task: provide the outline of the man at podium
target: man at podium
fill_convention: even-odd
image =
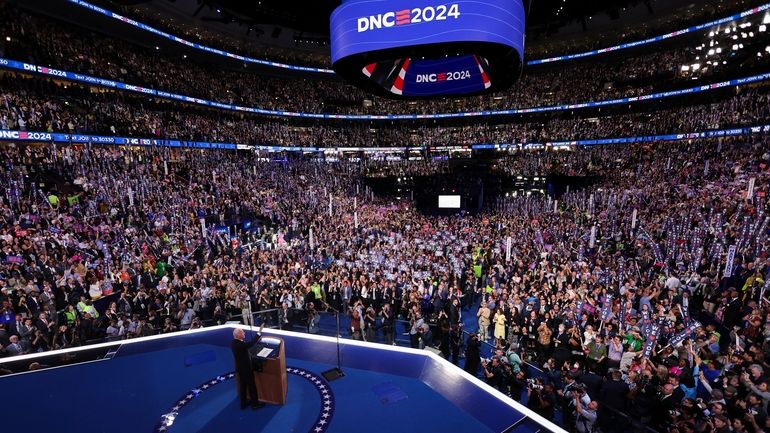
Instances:
[[[233,330],[233,340],[231,344],[235,365],[235,369],[239,377],[239,385],[240,405],[241,409],[244,409],[250,404],[253,409],[258,409],[266,405],[259,401],[256,384],[253,372],[252,361],[248,350],[261,340],[263,326],[260,327],[257,333],[249,342],[246,342],[245,332],[239,328]],[[252,396],[251,402],[248,401],[248,396]]]

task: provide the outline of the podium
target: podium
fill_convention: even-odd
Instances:
[[[270,336],[263,336],[259,343],[258,343],[248,351],[254,363],[261,363],[262,371],[253,371],[260,402],[278,405],[285,405],[288,386],[284,344],[283,340],[279,338]],[[270,349],[271,353],[265,356],[260,356],[260,352],[265,349]],[[237,382],[241,379],[236,376]]]

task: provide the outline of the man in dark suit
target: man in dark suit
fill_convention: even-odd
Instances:
[[[738,295],[738,290],[731,288],[728,301],[724,313],[723,325],[729,329],[732,329],[732,327],[739,324],[741,319],[741,314],[743,305]]]
[[[601,389],[599,396],[600,401],[622,412],[625,412],[628,401],[628,396],[630,392],[630,388],[622,379],[622,373],[617,370],[613,370],[610,374],[610,379],[605,382]]]
[[[585,373],[581,374],[577,379],[578,382],[583,383],[586,387],[586,391],[593,401],[599,397],[604,382],[603,377],[595,373],[594,369],[588,369]]]
[[[56,324],[56,323],[49,318],[43,311],[39,313],[38,318],[35,322],[35,327],[42,332],[47,337],[49,337]]]
[[[240,403],[241,409],[245,409],[249,404],[247,393],[252,397],[251,406],[254,410],[265,406],[259,400],[256,385],[253,373],[252,361],[248,350],[255,345],[261,338],[263,328],[261,325],[256,335],[247,343],[245,333],[242,329],[238,328],[233,331],[233,340],[231,343],[231,348],[234,356],[235,368],[239,378],[239,387]]]
[[[613,369],[608,380],[604,382],[599,395],[599,400],[602,404],[599,413],[599,418],[602,424],[602,428],[607,431],[613,431],[617,432],[630,430],[625,417],[621,416],[615,411],[606,409],[609,407],[616,409],[620,413],[626,413],[629,403],[630,388],[622,379],[622,373],[618,370]]]
[[[15,320],[10,324],[9,328],[10,334],[15,334],[21,336],[21,332],[23,331],[24,321],[24,320],[21,314],[16,314],[15,316]]]
[[[673,385],[666,383],[668,384],[663,385],[659,399],[656,404],[653,412],[652,427],[657,428],[670,424],[671,420],[671,412],[675,407],[677,402],[673,396],[675,389]]]

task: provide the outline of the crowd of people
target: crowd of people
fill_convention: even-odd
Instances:
[[[250,324],[256,315],[270,326],[319,332],[321,313],[342,310],[345,337],[392,344],[404,336],[413,348],[435,347],[442,356],[549,419],[579,433],[621,432],[648,427],[660,432],[756,433],[770,429],[770,360],[764,356],[770,347],[770,231],[770,137],[758,134],[718,139],[641,143],[562,150],[516,150],[484,162],[484,169],[499,177],[567,177],[577,183],[564,194],[517,194],[488,198],[479,213],[441,216],[421,212],[404,194],[375,196],[369,185],[388,177],[469,176],[425,151],[418,161],[323,160],[295,155],[239,151],[0,142],[0,356],[6,357],[204,327],[237,319]],[[0,129],[78,133],[233,143],[305,146],[417,146],[521,143],[685,132],[768,123],[770,102],[766,85],[741,86],[665,107],[651,103],[647,111],[611,110],[593,117],[570,114],[450,123],[397,123],[301,122],[238,114],[4,71],[0,73]],[[217,71],[21,13],[2,47],[4,56],[197,96],[261,107],[313,111],[365,112],[362,93],[336,81],[261,77],[250,72]],[[526,75],[520,88],[499,98],[470,98],[458,107],[448,100],[414,105],[375,99],[372,110],[390,113],[537,105],[638,94],[692,80],[677,70],[698,48],[629,58],[616,70],[603,63],[573,65]],[[0,16],[20,12],[4,4]],[[724,68],[736,72],[746,63],[737,62]]]
[[[541,34],[534,33],[536,44],[530,44],[528,31],[528,48],[531,58],[546,58],[563,55],[565,53],[579,53],[636,41],[697,25],[724,17],[754,7],[755,3],[749,0],[740,0],[729,3],[704,3],[698,4],[693,7],[683,7],[675,13],[663,14],[656,17],[652,16],[645,20],[644,25],[637,25],[632,19],[629,25],[615,25],[607,26],[606,21],[604,31],[587,31],[583,34],[577,33],[573,31],[563,35]]]
[[[84,31],[4,6],[0,14],[10,26],[8,33],[14,35],[1,42],[3,56],[53,68],[96,76],[153,89],[226,103],[276,110],[344,114],[430,114],[434,113],[534,107],[628,97],[692,86],[692,75],[679,69],[684,65],[702,63],[697,76],[704,79],[740,78],[741,71],[767,66],[768,56],[757,56],[753,46],[764,52],[768,36],[758,32],[756,37],[740,41],[748,45],[744,49],[733,52],[727,49],[719,56],[714,52],[710,58],[721,60],[712,63],[704,47],[709,40],[723,46],[732,44],[731,34],[722,33],[697,40],[693,45],[626,57],[620,62],[615,59],[600,58],[590,63],[570,63],[556,68],[527,71],[515,87],[503,93],[458,99],[439,99],[410,103],[373,96],[338,79],[325,76],[304,78],[260,75],[242,67],[233,69],[200,64],[173,53],[144,48],[125,41]]]
[[[124,93],[55,82],[49,79],[10,73],[0,73],[0,129],[103,135],[260,145],[331,147],[443,146],[448,145],[547,143],[545,142],[681,133],[764,124],[769,115],[767,86],[746,86],[717,98],[681,107],[662,107],[656,110],[629,114],[607,112],[592,114],[586,113],[584,118],[555,115],[547,119],[522,117],[496,123],[494,118],[481,121],[466,120],[458,125],[396,122],[366,123],[330,121],[301,124],[291,120],[271,119],[253,115],[231,113]]]
[[[415,347],[435,344],[454,363],[465,353],[465,368],[517,399],[526,395],[529,406],[548,417],[559,413],[566,425],[597,424],[610,431],[619,424],[616,410],[664,431],[718,431],[726,421],[735,431],[761,431],[768,417],[764,407],[767,323],[768,219],[765,213],[770,161],[766,136],[742,139],[597,147],[574,152],[525,152],[497,161],[496,170],[547,175],[567,171],[596,178],[594,186],[557,197],[533,196],[504,200],[480,215],[441,217],[419,214],[410,203],[367,195],[364,176],[379,171],[377,165],[301,161],[259,162],[252,152],[4,145],[0,234],[0,343],[6,356],[85,344],[91,340],[122,338],[188,329],[245,317],[245,311],[340,309],[349,313],[349,337],[391,343],[395,335],[406,332]],[[495,355],[481,365],[477,355],[480,342],[496,345]],[[423,172],[448,170],[443,164],[423,164]],[[529,378],[524,361],[546,372]],[[261,222],[256,231],[237,224],[247,219]],[[113,300],[100,311],[94,303],[110,295]],[[746,195],[751,178],[755,186],[750,198]],[[330,194],[334,223],[328,218]]]

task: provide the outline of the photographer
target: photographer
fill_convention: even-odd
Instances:
[[[576,381],[572,373],[567,373],[564,377],[565,385],[563,389],[557,391],[557,394],[560,400],[562,409],[562,413],[564,417],[564,424],[567,425],[571,424],[575,418],[576,413],[575,396],[576,395],[580,396],[583,406],[586,407],[591,401],[589,396],[585,392],[583,386]]]
[[[529,382],[524,372],[520,372],[511,376],[510,380],[509,385],[511,392],[511,397],[515,400],[520,402],[524,390],[528,388]]]
[[[576,428],[579,433],[598,433],[598,430],[596,426],[598,405],[597,401],[591,401],[587,404],[584,403],[584,399],[585,393],[581,394],[578,390],[573,391],[575,410],[575,424]]]
[[[506,377],[502,363],[498,357],[494,357],[490,360],[483,360],[482,363],[485,377],[489,385],[500,390],[501,392],[508,393],[507,384],[505,381]]]
[[[543,384],[540,379],[537,379],[528,381],[527,391],[528,399],[528,407],[540,415],[549,420],[553,420],[556,403],[556,395],[555,395],[552,384]]]
[[[521,371],[522,361],[517,349],[512,347],[506,352],[506,357],[512,368],[514,374],[518,374]]]

